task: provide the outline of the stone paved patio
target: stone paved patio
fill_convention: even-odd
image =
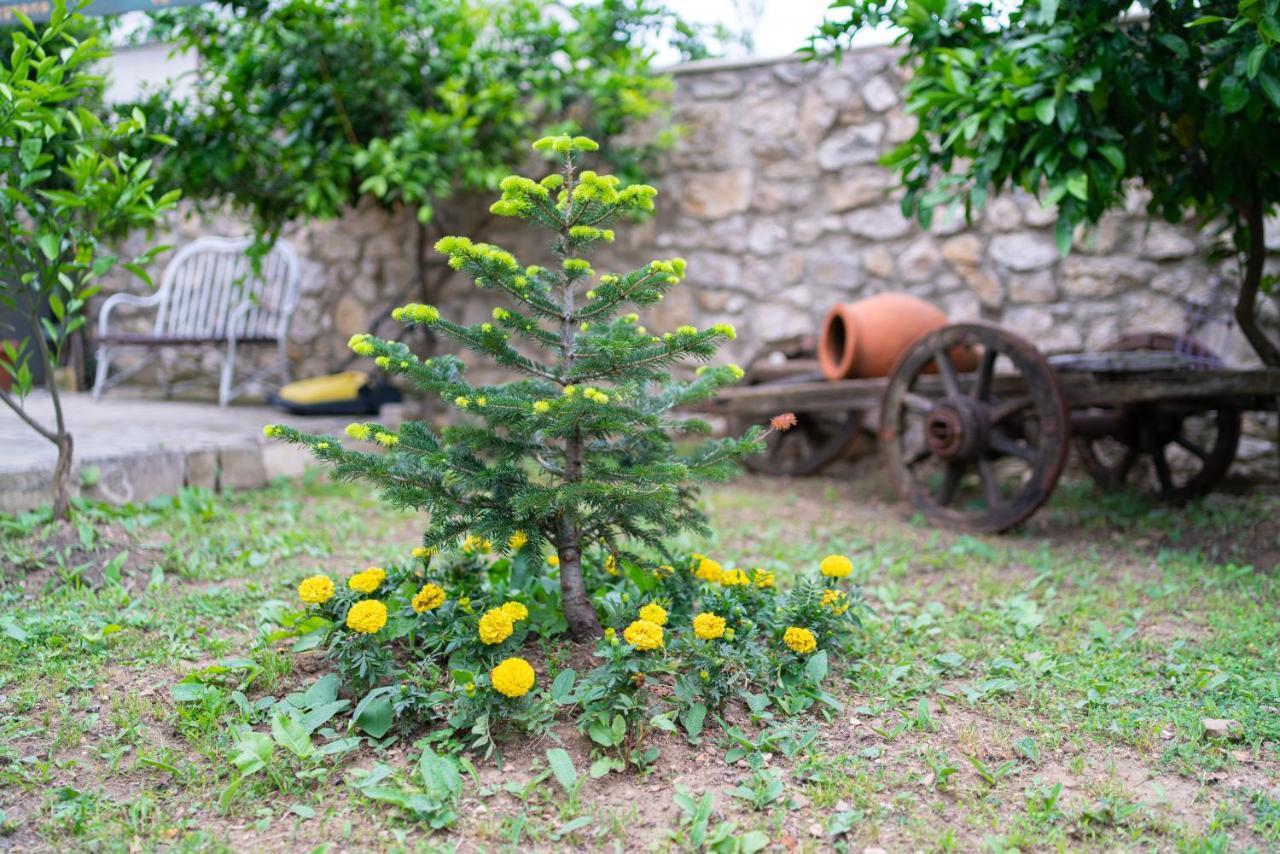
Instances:
[[[269,422],[283,423],[316,432],[340,434],[350,417],[294,417],[265,406],[234,406],[222,409],[211,403],[161,400],[129,396],[127,390],[95,402],[88,394],[64,395],[64,412],[75,442],[74,490],[80,495],[116,503],[145,500],[175,493],[184,486],[200,486],[211,489],[259,487],[275,476],[297,476],[304,471],[309,457],[298,448],[264,440],[261,429]],[[51,502],[51,477],[56,458],[55,448],[18,419],[8,408],[0,405],[0,512],[21,512]],[[52,423],[52,406],[47,395],[38,391],[30,401],[31,411],[44,423]],[[384,408],[384,424],[393,411]]]

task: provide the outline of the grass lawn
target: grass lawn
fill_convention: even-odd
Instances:
[[[662,756],[649,776],[613,774],[566,791],[552,780],[544,753],[552,741],[510,745],[503,770],[481,762],[465,776],[458,823],[436,833],[396,808],[366,799],[350,782],[378,762],[403,770],[419,756],[410,737],[303,761],[277,749],[264,770],[235,785],[231,732],[259,704],[307,689],[328,671],[321,656],[258,643],[300,578],[319,570],[341,573],[405,555],[419,534],[414,518],[386,510],[359,489],[314,479],[227,498],[191,492],[174,500],[126,510],[89,508],[71,530],[28,519],[0,520],[0,844],[22,850],[636,850],[690,850],[696,837],[732,852],[747,831],[763,831],[772,850],[1278,850],[1280,838],[1280,496],[1218,496],[1177,512],[1067,484],[1021,532],[1001,537],[960,536],[914,523],[887,497],[877,469],[866,467],[839,479],[744,479],[706,493],[719,541],[688,544],[730,565],[777,558],[809,574],[829,551],[852,554],[866,598],[862,659],[836,661],[827,685],[843,707],[796,718],[735,708],[730,715],[767,762],[765,775],[724,759],[730,743],[710,724],[700,744],[658,733]],[[173,688],[184,675],[228,659],[244,659],[198,699],[176,702]],[[567,719],[557,730],[584,779],[586,744]],[[1225,738],[1205,733],[1204,719],[1233,720]],[[566,657],[549,650],[537,654],[552,666]],[[691,807],[711,792],[711,814]]]

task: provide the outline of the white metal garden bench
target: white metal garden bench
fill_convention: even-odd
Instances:
[[[106,390],[144,368],[150,361],[145,359],[110,377],[110,361],[120,350],[225,345],[219,385],[219,406],[225,406],[242,392],[249,383],[274,376],[282,383],[290,381],[286,349],[288,326],[299,299],[299,266],[296,253],[285,240],[278,240],[256,274],[246,253],[252,238],[201,237],[178,251],[164,271],[159,288],[149,296],[120,293],[107,298],[99,313],[97,337],[97,372],[93,395],[98,399]],[[117,305],[159,306],[152,332],[129,333],[110,330],[108,322],[111,312]],[[237,385],[234,381],[237,346],[277,346],[276,362],[248,376]]]

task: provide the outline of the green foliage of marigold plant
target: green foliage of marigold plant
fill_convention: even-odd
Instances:
[[[501,293],[512,307],[495,306],[491,321],[466,326],[445,319],[433,305],[409,304],[392,313],[405,326],[423,326],[521,377],[508,383],[471,383],[456,355],[419,359],[406,344],[364,335],[353,336],[349,346],[390,373],[456,407],[465,417],[441,431],[424,422],[407,422],[394,431],[370,422],[349,425],[348,437],[381,445],[379,453],[347,448],[339,440],[270,425],[268,435],[307,446],[341,478],[369,480],[393,504],[429,513],[423,548],[448,548],[468,536],[506,545],[516,537],[534,547],[550,542],[557,554],[562,606],[571,632],[579,639],[601,634],[598,618],[582,582],[582,551],[596,548],[615,559],[637,545],[660,549],[664,538],[684,529],[706,534],[706,521],[696,502],[699,482],[733,475],[737,459],[760,448],[758,428],[741,437],[710,440],[687,452],[673,438],[709,433],[706,422],[676,414],[675,409],[706,399],[743,377],[737,365],[703,366],[691,380],[674,380],[669,369],[689,358],[705,362],[736,332],[727,323],[700,330],[688,325],[657,335],[643,329],[631,309],[653,306],[683,279],[686,263],[680,258],[657,260],[632,272],[597,274],[588,258],[595,248],[614,239],[612,226],[629,215],[652,212],[656,190],[644,184],[623,185],[619,178],[582,167],[598,144],[585,137],[554,136],[538,140],[533,148],[560,162],[560,170],[538,180],[515,175],[504,178],[492,213],[522,220],[551,234],[552,266],[527,266],[499,247],[456,236],[440,239],[435,248],[480,288]]]

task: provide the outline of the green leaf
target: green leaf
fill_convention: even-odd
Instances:
[[[1257,79],[1259,84],[1267,98],[1271,101],[1273,106],[1280,108],[1280,81],[1267,72],[1261,72]]]
[[[271,717],[271,735],[275,742],[288,750],[296,756],[303,759],[309,758],[315,751],[309,732],[299,720],[290,715],[277,711]]]
[[[245,732],[240,735],[232,754],[231,760],[242,776],[248,776],[262,769],[269,763],[274,751],[274,745],[271,738],[265,734],[250,730]]]
[[[458,768],[452,758],[438,755],[428,747],[424,747],[418,766],[418,774],[427,795],[434,800],[447,803],[455,800],[461,792],[462,783]]]
[[[1056,103],[1054,97],[1047,97],[1039,100],[1034,106],[1035,115],[1042,124],[1048,125],[1053,123],[1056,113]]]
[[[1246,60],[1246,73],[1248,78],[1252,80],[1257,77],[1268,51],[1268,46],[1264,43],[1258,43],[1249,53]]]
[[[559,673],[553,682],[550,691],[551,700],[558,705],[563,705],[571,701],[572,693],[577,673],[571,668],[567,668]]]
[[[576,784],[578,779],[576,770],[571,759],[566,751],[562,748],[551,748],[546,751],[546,757],[556,780],[566,792],[571,792]]]
[[[1229,77],[1223,80],[1220,91],[1222,105],[1225,112],[1229,114],[1237,112],[1243,108],[1248,101],[1249,96],[1247,88],[1242,81],[1235,77]]]
[[[61,242],[61,236],[47,232],[42,232],[37,237],[37,244],[39,249],[46,259],[51,261],[57,258],[59,254]]]
[[[1103,145],[1096,150],[1108,161],[1117,174],[1124,174],[1126,162],[1123,152],[1117,147],[1113,145]]]
[[[708,710],[706,706],[700,703],[691,705],[682,718],[682,722],[690,739],[697,739],[702,730]]]
[[[825,650],[819,650],[810,656],[806,662],[804,668],[806,677],[814,684],[819,684],[826,678],[828,671],[828,658]]]
[[[1068,175],[1065,181],[1065,185],[1068,191],[1071,195],[1084,201],[1088,201],[1088,179],[1086,174],[1080,171],[1076,171]]]
[[[389,731],[394,721],[394,712],[387,689],[376,689],[367,695],[356,708],[353,714],[353,720],[356,726],[374,738],[381,738]]]

